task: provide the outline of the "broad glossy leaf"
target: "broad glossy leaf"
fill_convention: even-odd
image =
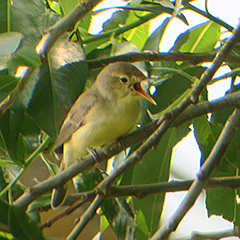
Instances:
[[[189,30],[179,36],[176,41],[175,45],[172,50],[174,51],[187,52],[193,52],[197,53],[197,52],[201,53],[208,52],[212,51],[218,40],[220,32],[220,27],[221,26],[216,23],[212,22],[208,22],[208,23],[203,24]]]
[[[6,202],[1,198],[0,199],[0,222],[7,225],[8,223],[8,217],[9,207],[10,207],[8,203]]]
[[[106,22],[103,24],[103,27],[104,31],[110,30],[115,28],[119,28],[121,23],[121,25],[126,23],[127,17],[129,16],[130,12],[127,10],[123,10],[125,11],[118,11],[113,14],[111,19],[110,19]]]
[[[1,75],[0,78],[0,102],[1,102],[14,90],[18,83],[20,79],[16,78],[12,76],[5,75]]]
[[[19,207],[12,205],[9,209],[9,215],[8,219],[11,232],[16,239],[21,240],[44,240],[44,238],[42,234],[42,231],[38,228],[36,223]]]
[[[143,24],[128,31],[123,34],[124,38],[125,38],[129,41],[130,41],[137,46],[140,51],[141,51],[145,44],[148,38],[149,29],[150,25],[149,21],[148,21],[144,23]],[[142,16],[147,15],[144,13],[138,17],[132,12],[131,12],[128,17],[126,21],[126,25],[132,23],[137,20],[138,20],[140,16]]]
[[[170,18],[166,18],[161,26],[158,27],[148,39],[145,44],[143,48],[143,50],[150,50],[154,51],[159,52],[159,45],[163,35],[166,29],[166,27],[170,20]]]
[[[79,3],[80,2],[82,1],[76,0],[60,0],[59,2],[61,7],[62,13],[63,11],[63,16],[67,15],[68,14],[74,10]]]
[[[5,56],[10,55],[16,51],[19,46],[21,41],[23,37],[23,35],[21,33],[17,32],[7,32],[9,33],[4,33],[0,34],[0,56]]]
[[[19,1],[17,0],[13,0],[10,8],[11,12],[10,17],[11,15],[11,31],[16,31],[22,33],[24,36],[23,42],[22,42],[24,46],[31,47],[35,47],[38,42],[40,39],[44,29],[44,13],[45,15],[44,3],[43,1],[33,0],[23,0]]]
[[[37,124],[43,130],[54,139],[55,139],[59,131],[61,125],[67,113],[74,102],[83,91],[87,76],[87,65],[82,47],[78,43],[70,42],[66,39],[60,39],[58,42],[49,53],[47,61],[37,70],[36,82],[33,90],[33,94],[28,107],[27,111]]]
[[[3,138],[4,142],[4,145],[8,148],[5,150],[7,150],[12,160],[17,164],[21,166],[23,166],[24,162],[23,154],[19,155],[18,156],[18,151],[26,151],[23,149],[19,149],[23,147],[23,145],[22,144],[18,145],[18,143],[22,143],[21,136],[18,134],[20,133],[23,122],[24,116],[24,112],[18,109],[8,109],[0,120],[0,126],[1,134]]]

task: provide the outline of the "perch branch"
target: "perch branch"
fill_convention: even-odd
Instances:
[[[171,232],[175,230],[182,219],[188,211],[194,204],[202,190],[204,185],[210,176],[214,169],[217,164],[219,164],[236,132],[239,127],[240,110],[236,109],[225,125],[212,151],[199,172],[196,179],[192,185],[188,193],[179,207],[175,212],[169,221],[168,221],[156,232],[152,238],[152,240],[163,239],[168,239]],[[240,35],[240,21],[234,30],[233,33],[220,50],[210,66],[204,73],[199,81],[198,86],[194,89],[203,88],[209,82],[216,71],[221,65],[225,58],[230,52],[234,45],[239,41]],[[196,94],[194,90],[191,92],[193,93],[192,98],[194,102],[198,97],[196,90]]]

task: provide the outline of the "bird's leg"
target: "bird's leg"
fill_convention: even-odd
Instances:
[[[127,149],[126,143],[123,137],[121,135],[117,140],[121,147],[124,152],[125,156],[126,158],[127,156],[126,148]]]
[[[86,148],[89,153],[89,155],[90,153],[96,162],[97,163],[99,163],[99,158],[96,150],[90,147],[86,147]]]

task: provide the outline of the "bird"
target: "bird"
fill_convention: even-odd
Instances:
[[[129,133],[135,127],[141,111],[140,106],[140,98],[144,98],[154,104],[156,104],[152,97],[143,90],[143,86],[149,79],[136,67],[130,63],[122,62],[116,62],[108,65],[101,70],[92,86],[86,91],[80,95],[73,105],[68,113],[66,118],[63,123],[53,149],[56,149],[63,144],[63,158],[59,169],[61,171],[67,168],[77,160],[89,153],[89,149],[95,149],[99,147],[104,146],[113,142],[120,137]],[[55,208],[62,204],[66,194],[67,186],[58,186],[52,190],[52,207]]]

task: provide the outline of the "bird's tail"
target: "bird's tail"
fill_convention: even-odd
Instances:
[[[51,202],[52,207],[55,208],[62,204],[63,200],[64,201],[66,194],[67,190],[67,186],[60,186],[58,187],[54,189],[53,189],[52,193]]]
[[[67,185],[69,184],[64,184],[66,185],[60,185],[57,187],[53,189],[51,199],[51,205],[54,209],[55,208],[61,205],[63,202],[66,196],[67,189]],[[59,170],[60,172],[64,170],[65,169],[65,165],[63,159],[62,162],[61,162]]]

